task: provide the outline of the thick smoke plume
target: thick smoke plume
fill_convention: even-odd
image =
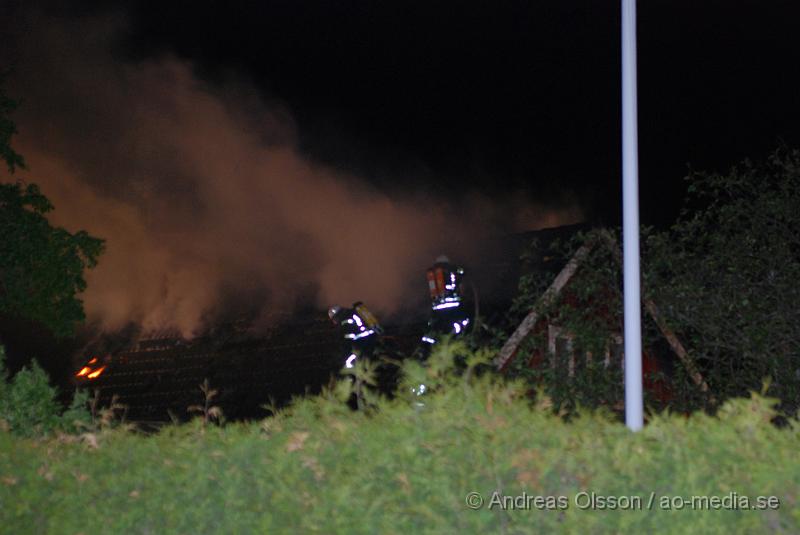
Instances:
[[[439,252],[470,255],[468,246],[497,231],[550,226],[579,218],[578,210],[543,210],[522,201],[499,202],[472,196],[457,203],[411,195],[390,198],[371,187],[367,180],[310,161],[295,148],[295,127],[290,112],[279,103],[266,101],[243,81],[214,86],[196,77],[191,64],[168,55],[137,63],[123,62],[112,52],[113,38],[126,31],[123,17],[65,19],[30,14],[11,41],[14,63],[8,91],[22,101],[14,117],[20,132],[14,143],[30,167],[12,178],[38,183],[56,207],[50,220],[71,230],[84,229],[108,242],[98,267],[87,274],[88,289],[83,297],[89,318],[112,330],[134,321],[148,328],[174,326],[189,336],[222,309],[258,304],[263,311],[292,309],[299,301],[313,299],[319,306],[362,300],[385,315],[425,292],[424,269]],[[455,234],[470,239],[454,244]]]

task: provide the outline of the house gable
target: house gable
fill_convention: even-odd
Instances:
[[[515,357],[523,341],[533,333],[542,329],[541,324],[544,318],[544,313],[566,290],[580,268],[586,261],[592,251],[597,247],[605,247],[611,254],[613,259],[621,266],[621,257],[619,245],[609,232],[604,229],[590,234],[586,242],[581,245],[558,274],[548,288],[538,299],[530,311],[510,336],[497,355],[494,362],[498,370],[505,370]],[[652,299],[646,298],[643,301],[646,313],[652,319],[671,349],[685,367],[693,381],[702,392],[709,392],[708,386],[695,364],[677,336],[666,324]],[[609,337],[622,335],[619,333],[609,332]],[[647,371],[645,365],[642,370]]]

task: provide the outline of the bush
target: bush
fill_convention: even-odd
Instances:
[[[93,418],[88,408],[90,401],[88,392],[85,390],[76,389],[72,401],[70,405],[59,418],[59,429],[68,433],[77,433],[89,429],[93,427]]]
[[[5,349],[0,345],[0,420],[4,421],[11,432],[21,436],[31,437],[44,435],[59,430],[70,432],[80,431],[80,422],[87,423],[92,420],[86,407],[88,399],[86,393],[76,391],[72,404],[62,416],[62,409],[57,400],[58,391],[49,384],[49,379],[45,371],[33,359],[30,368],[25,367],[18,372],[8,384],[5,366]]]
[[[469,355],[456,345],[431,357],[431,366],[423,369],[413,362],[406,363],[404,386],[393,400],[372,396],[368,411],[352,411],[330,391],[304,399],[258,423],[204,426],[200,419],[183,426],[169,426],[153,437],[110,430],[99,434],[96,448],[85,443],[50,440],[46,445],[0,433],[0,522],[9,532],[230,533],[618,533],[622,532],[699,533],[799,532],[800,465],[794,461],[800,441],[800,423],[778,428],[770,424],[773,401],[756,396],[728,402],[717,416],[652,415],[645,429],[635,434],[602,412],[581,411],[568,423],[553,415],[544,399],[532,405],[521,382],[502,382],[492,373],[472,373],[486,355]],[[753,502],[760,496],[774,496],[780,506],[758,510],[674,510],[675,497],[730,497],[734,493]],[[597,496],[631,496],[641,498],[642,508],[581,508],[593,493]],[[495,497],[542,496],[541,508],[500,508]],[[454,376],[448,361],[463,352],[469,372]],[[465,503],[470,492],[479,492],[485,502],[474,511]],[[425,380],[432,388],[418,399],[408,387]]]
[[[33,436],[47,433],[53,430],[57,423],[60,410],[56,400],[57,392],[49,384],[47,375],[34,359],[29,369],[25,367],[16,374],[10,384],[3,387],[3,397],[0,401],[0,416],[14,433],[25,436]]]

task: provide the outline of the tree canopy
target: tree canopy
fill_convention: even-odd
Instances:
[[[17,182],[0,184],[0,313],[14,317],[20,317],[40,322],[58,336],[72,334],[77,323],[84,319],[83,303],[78,296],[86,287],[84,270],[95,266],[104,248],[104,241],[91,236],[85,231],[70,233],[66,229],[52,226],[45,215],[54,208],[36,185]],[[0,156],[12,174],[16,168],[25,166],[24,158],[11,148],[11,138],[16,132],[16,126],[8,115],[17,105],[5,95],[0,79]]]
[[[682,336],[703,368],[712,387],[723,396],[741,395],[750,390],[760,390],[763,379],[771,380],[769,394],[780,397],[789,412],[796,411],[800,393],[800,287],[800,152],[783,148],[776,151],[763,163],[743,162],[726,174],[690,172],[687,209],[669,232],[652,235],[647,243],[645,261],[645,289],[657,300],[665,315]]]

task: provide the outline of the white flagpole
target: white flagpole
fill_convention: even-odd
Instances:
[[[624,302],[625,406],[626,424],[633,432],[643,427],[641,332],[640,267],[638,187],[637,83],[636,50],[636,0],[622,0],[622,112],[623,196]]]

